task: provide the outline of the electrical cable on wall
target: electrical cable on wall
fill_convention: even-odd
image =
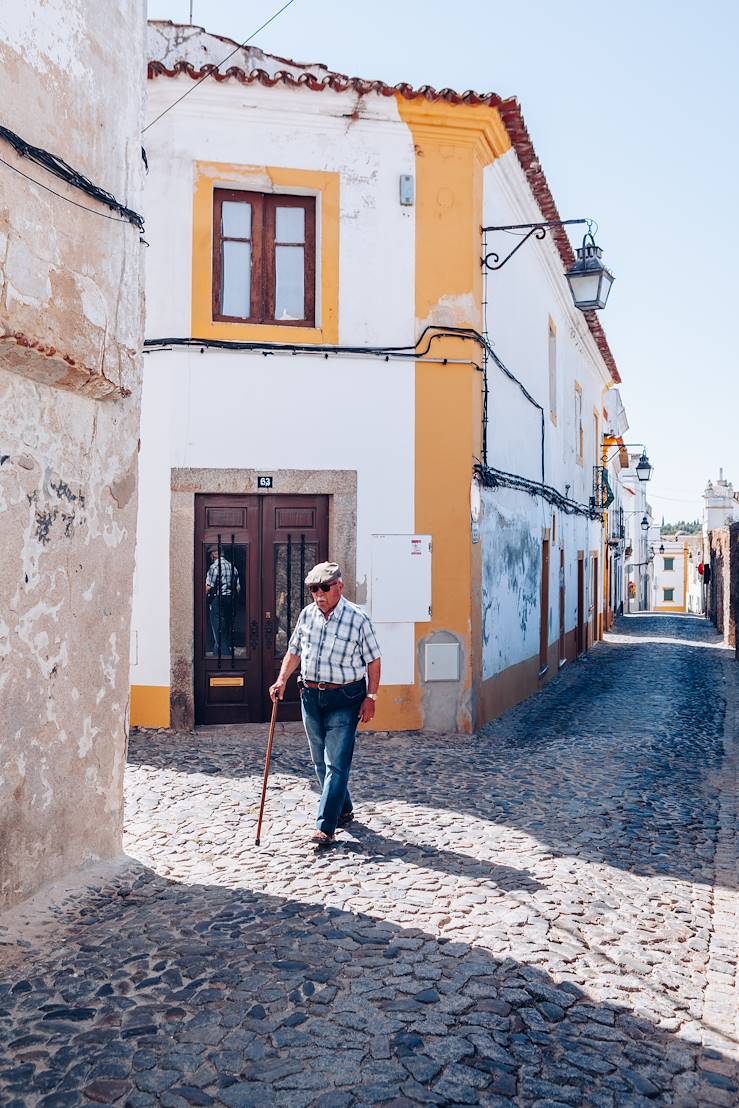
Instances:
[[[28,159],[63,181],[120,214],[123,218],[108,215],[79,203],[65,196],[25,173],[0,157],[0,162],[29,181],[72,205],[107,219],[118,222],[129,222],[141,232],[145,229],[143,216],[126,206],[108,191],[95,184],[57,155],[31,144],[9,129],[0,124],[0,136],[14,148],[19,155]]]
[[[443,338],[454,338],[471,341],[482,348],[504,374],[518,386],[527,400],[543,414],[543,410],[521,382],[500,359],[486,338],[474,328],[462,327],[438,327],[429,324],[421,333],[415,344],[389,346],[350,346],[222,340],[184,337],[172,337],[145,340],[144,353],[168,350],[177,347],[238,351],[256,353],[268,356],[282,353],[321,356],[351,356],[376,357],[385,360],[418,361],[429,355],[436,340]],[[549,485],[490,467],[483,461],[474,464],[474,470],[484,487],[512,487],[536,496],[541,496],[568,514],[580,514],[595,520],[601,518],[596,508],[574,501]],[[464,363],[472,366],[483,375],[483,444],[487,434],[487,413],[484,398],[487,387],[485,366],[472,360]],[[438,359],[441,364],[461,364],[455,359],[443,357]],[[542,468],[543,464],[543,440],[544,430],[542,426]]]
[[[359,355],[413,361],[428,355],[435,340],[446,337],[456,337],[465,339],[480,339],[479,333],[468,328],[442,328],[426,326],[415,344],[379,346],[351,346],[347,345],[286,343],[191,338],[187,337],[172,337],[145,340],[144,352],[181,347],[240,351],[262,353],[266,355],[279,353],[308,354],[323,356]],[[442,356],[438,360],[443,364],[456,364],[459,360]],[[466,364],[472,365],[481,373],[483,368],[473,360],[464,360]]]
[[[489,488],[505,487],[525,492],[534,497],[541,497],[566,514],[586,516],[594,521],[601,520],[601,515],[597,508],[582,504],[567,497],[551,486],[477,462],[474,467],[474,472],[483,486]]]

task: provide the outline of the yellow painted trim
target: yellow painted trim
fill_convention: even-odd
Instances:
[[[313,171],[280,167],[261,167],[197,161],[194,166],[192,277],[192,337],[222,340],[328,344],[337,344],[339,340],[339,249],[340,227],[340,175],[336,172]],[[316,311],[319,325],[313,328],[260,324],[247,324],[212,321],[213,191],[215,187],[242,188],[248,191],[298,193],[319,196],[316,231],[318,255],[316,273],[321,286],[316,289]]]
[[[683,613],[686,609],[681,605],[660,605],[658,604],[651,610],[655,612],[676,613]]]
[[[595,603],[591,607],[597,607],[597,630],[592,642],[601,641],[603,632],[603,597],[599,594],[598,583],[598,578],[602,572],[604,580],[607,569],[607,560],[604,560],[603,549],[594,548],[590,550],[587,573],[592,581],[595,560],[598,559],[598,575],[594,582]],[[585,627],[592,627],[592,612],[589,611]]]
[[[430,101],[420,98],[409,100],[397,93],[396,100],[401,117],[411,128],[417,150],[426,141],[443,143],[449,150],[466,146],[473,150],[483,166],[491,163],[511,149],[511,141],[499,110],[486,105],[451,104],[445,101]],[[479,239],[480,219],[475,228]]]
[[[471,543],[469,501],[473,462],[481,453],[482,394],[480,375],[473,364],[448,366],[417,362],[416,367],[415,408],[415,530],[433,535],[432,588],[432,621],[416,624],[416,645],[438,630],[447,630],[461,639],[464,659],[463,686],[470,704],[458,710],[457,727],[464,732],[473,729],[472,688],[481,675],[480,607],[480,545]],[[410,100],[397,96],[398,113],[411,129],[416,152],[416,323],[418,334],[426,324],[482,327],[481,227],[483,220],[484,168],[510,148],[510,140],[498,111],[486,106],[451,105],[442,101]],[[422,687],[419,680],[379,711],[377,727],[419,728],[425,725]],[[434,356],[455,359],[476,359],[479,351],[458,338],[443,338],[434,344]]]
[[[559,360],[558,342],[557,341],[558,329],[555,321],[550,314],[548,317],[548,335],[547,356],[548,378],[549,406],[549,418],[553,425],[557,426],[558,421],[557,406],[557,380],[558,376],[557,371]],[[554,396],[552,396],[552,386],[551,341],[554,338]],[[554,408],[552,408],[552,399],[554,399]]]
[[[381,685],[378,694],[375,719],[365,729],[371,731],[399,731],[420,728],[418,700],[415,685]]]
[[[132,685],[131,692],[130,725],[135,726],[158,728],[168,728],[170,724],[170,686],[150,686]]]

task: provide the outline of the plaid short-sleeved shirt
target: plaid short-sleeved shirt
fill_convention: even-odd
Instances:
[[[233,591],[240,592],[240,586],[238,570],[225,558],[216,559],[209,567],[206,576],[206,585],[217,595],[219,587],[219,576],[220,578],[220,594],[224,597],[230,596]],[[220,574],[219,571],[219,561],[220,563]]]
[[[342,597],[327,620],[314,602],[302,609],[287,649],[291,654],[300,656],[302,676],[305,680],[335,684],[347,684],[365,677],[367,664],[379,658],[381,654],[370,616]]]

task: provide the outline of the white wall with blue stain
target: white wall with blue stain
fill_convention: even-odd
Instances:
[[[519,382],[513,381],[491,360],[488,365],[489,385],[487,460],[490,467],[546,485],[586,507],[593,492],[593,466],[599,465],[604,399],[613,382],[582,314],[573,306],[558,252],[549,236],[542,240],[530,239],[501,269],[487,275],[487,328],[495,353]],[[483,680],[501,673],[509,667],[537,656],[540,645],[542,541],[548,535],[550,542],[549,610],[546,614],[549,644],[560,636],[560,552],[564,549],[565,633],[573,630],[578,620],[578,559],[582,552],[585,560],[585,623],[593,616],[592,555],[600,552],[601,525],[582,514],[566,514],[538,495],[506,488],[483,489],[481,518],[482,574]],[[531,223],[543,220],[513,150],[485,171],[485,226]],[[489,232],[486,247],[503,257],[521,241],[512,233]],[[554,339],[555,389],[551,392],[550,367],[552,330]]]

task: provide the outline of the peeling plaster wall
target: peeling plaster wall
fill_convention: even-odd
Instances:
[[[481,541],[483,545],[482,633],[483,639],[483,677],[487,678],[535,654],[539,647],[540,595],[541,589],[541,521],[531,519],[529,513],[522,511],[521,495],[512,490],[485,490],[482,494],[481,523]]]
[[[137,459],[142,321],[141,245],[136,227],[99,216],[111,211],[19,156],[0,139],[2,158],[63,196],[93,210],[81,210],[0,165],[0,583],[0,908],[23,898],[68,869],[119,851],[127,727],[130,602],[136,520]],[[140,133],[144,91],[142,78],[145,19],[144,0],[123,0],[99,7],[80,0],[48,0],[42,5],[4,5],[0,11],[0,80],[4,124],[30,142],[53,152],[132,208],[141,210]]]
[[[97,396],[136,387],[140,321],[139,267],[141,251],[138,229],[96,201],[23,158],[1,139],[3,159],[30,177],[97,214],[80,209],[0,165],[0,365],[31,378]],[[0,82],[4,123],[28,142],[53,152],[130,207],[140,211],[142,169],[140,128],[143,104],[144,0],[120,0],[116,4],[92,5],[83,0],[49,0],[44,4],[3,5],[0,11]]]
[[[603,399],[611,379],[581,314],[574,308],[562,272],[561,262],[551,239],[532,240],[499,271],[488,277],[488,329],[498,354],[544,410],[544,481],[584,505],[592,494],[593,466],[600,463],[595,427],[596,412],[603,431]],[[577,624],[578,553],[585,553],[585,620],[591,618],[593,601],[591,552],[598,552],[602,543],[600,523],[579,515],[565,515],[540,498],[507,489],[484,490],[481,496],[483,681],[538,656],[540,639],[542,539],[550,534],[549,608],[546,617],[550,645],[559,638],[560,550],[565,550],[565,633],[570,634]],[[487,446],[490,465],[541,482],[541,412],[525,400],[520,390],[491,364]],[[503,225],[536,221],[542,218],[513,150],[485,170],[485,225]],[[556,330],[556,389],[552,413],[549,373],[550,318]],[[488,236],[488,249],[507,253],[515,243],[504,234]],[[579,431],[576,422],[576,382],[582,390],[582,458],[578,458]],[[602,565],[599,570],[602,592]]]

